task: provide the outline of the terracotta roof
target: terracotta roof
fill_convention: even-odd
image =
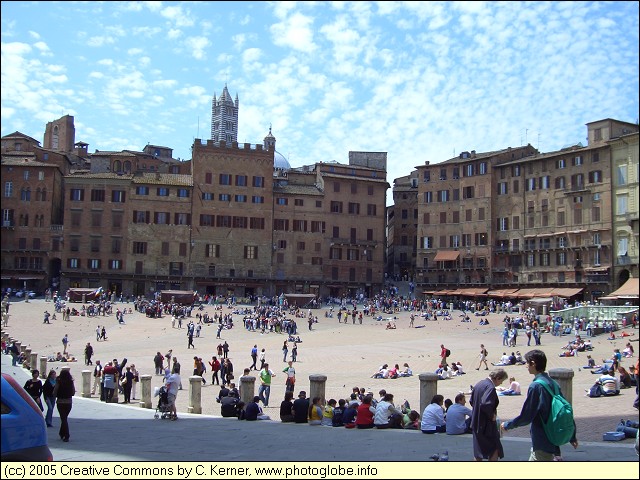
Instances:
[[[193,186],[193,179],[192,175],[182,174],[156,173],[158,172],[150,173],[145,172],[140,175],[136,175],[133,179],[133,183],[140,184],[174,185],[179,186]]]

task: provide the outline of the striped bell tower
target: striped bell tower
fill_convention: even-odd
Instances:
[[[237,93],[234,101],[232,101],[226,83],[220,96],[217,100],[215,93],[212,100],[211,129],[211,140],[216,144],[224,140],[228,145],[232,142],[237,142],[239,102]]]

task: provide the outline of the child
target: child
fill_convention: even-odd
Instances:
[[[323,414],[321,422],[321,425],[326,426],[333,426],[333,422],[334,410],[337,403],[335,399],[330,399],[326,405],[323,410]]]
[[[403,428],[408,429],[418,430],[420,427],[420,416],[418,412],[412,409],[409,413],[403,416]]]

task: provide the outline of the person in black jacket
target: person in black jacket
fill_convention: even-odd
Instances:
[[[41,397],[43,390],[43,385],[39,378],[39,371],[35,368],[32,372],[32,378],[27,381],[24,386],[25,391],[32,397],[35,402],[39,407],[41,411],[45,411],[42,404]]]

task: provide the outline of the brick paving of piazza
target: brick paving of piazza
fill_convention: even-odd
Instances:
[[[525,335],[519,335],[517,348],[503,347],[501,336],[504,314],[489,314],[490,325],[479,326],[479,317],[471,316],[471,323],[460,323],[460,311],[455,310],[451,320],[425,321],[417,316],[415,324],[424,328],[409,328],[409,312],[397,312],[397,330],[386,330],[386,322],[365,317],[362,324],[338,324],[337,318],[324,318],[327,307],[312,310],[319,320],[310,332],[305,318],[296,319],[301,340],[298,349],[296,395],[299,390],[309,391],[309,374],[326,374],[326,398],[348,398],[353,386],[363,387],[377,395],[381,388],[394,395],[396,405],[408,400],[413,408],[419,408],[419,373],[433,372],[438,365],[441,342],[452,351],[450,361],[461,361],[467,374],[438,382],[438,392],[451,399],[460,391],[469,392],[469,386],[486,377],[486,370],[477,371],[479,346],[483,342],[489,353],[488,362],[497,362],[503,351],[519,350],[523,355],[528,349]],[[94,368],[84,366],[84,347],[89,341],[94,348],[94,361],[99,359],[104,364],[115,357],[135,364],[140,374],[152,374],[152,389],[161,385],[162,376],[155,376],[153,358],[157,350],[164,354],[171,349],[182,365],[183,390],[179,393],[177,401],[178,413],[187,411],[187,378],[193,370],[193,356],[198,355],[206,362],[214,355],[219,342],[228,341],[237,384],[243,369],[251,364],[250,350],[253,345],[266,349],[266,360],[276,375],[272,382],[270,405],[264,410],[274,419],[278,419],[279,405],[285,390],[284,366],[281,349],[286,334],[250,332],[244,329],[241,315],[234,315],[234,329],[222,331],[222,340],[216,339],[217,324],[203,325],[200,338],[194,337],[195,349],[187,349],[186,320],[182,329],[172,328],[170,314],[160,318],[149,318],[137,312],[125,316],[126,324],[119,325],[114,315],[89,317],[73,316],[70,322],[63,322],[60,312],[51,324],[43,324],[43,311],[55,312],[53,303],[36,298],[27,303],[21,300],[11,301],[9,325],[2,329],[42,356],[62,351],[61,338],[67,333],[69,337],[69,350],[79,361],[69,364],[79,392],[81,388],[81,370]],[[586,353],[561,359],[558,355],[571,336],[556,337],[544,333],[541,347],[548,355],[548,369],[562,367],[574,369],[573,400],[579,440],[601,442],[603,432],[614,431],[620,419],[638,419],[638,411],[632,406],[636,389],[623,389],[618,397],[588,398],[583,395],[598,377],[581,368],[587,362]],[[522,384],[523,396],[501,397],[498,414],[501,419],[511,419],[519,413],[531,378],[524,365],[503,367]],[[616,347],[622,350],[627,341],[638,338],[638,330],[625,329],[634,336],[609,342],[604,334],[593,338],[594,349],[591,354],[598,364],[605,358],[609,358]],[[401,365],[407,361],[414,373],[413,377],[383,380],[369,378],[382,363]],[[220,387],[210,385],[211,375],[207,367],[207,383],[202,390],[202,414],[220,415],[220,406],[215,400]],[[108,341],[96,342],[95,325],[106,325]],[[507,432],[506,436],[528,437],[528,426]],[[116,303],[113,310],[132,307],[132,303]],[[636,357],[623,360],[622,365],[628,367],[636,362]],[[49,362],[48,368],[62,367],[65,363]],[[212,316],[215,308],[208,306],[204,309]],[[72,302],[71,307],[81,309],[81,304]],[[224,305],[223,314],[232,311]],[[152,398],[154,409],[158,398]],[[638,343],[633,343],[637,355]],[[259,381],[255,382],[256,395]]]

